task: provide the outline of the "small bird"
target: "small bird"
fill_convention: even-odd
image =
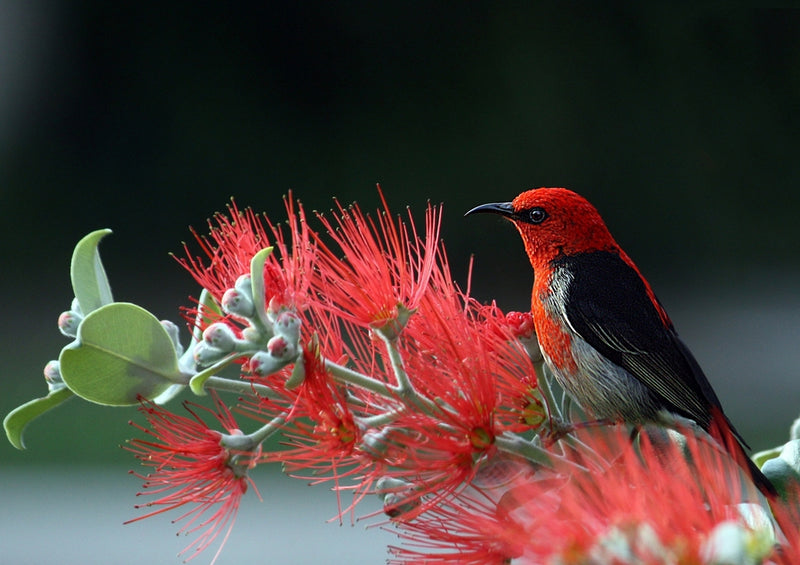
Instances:
[[[511,202],[482,204],[466,213],[495,213],[509,219],[518,229],[534,272],[531,310],[537,337],[544,359],[559,385],[593,417],[640,426],[654,423],[674,428],[688,419],[717,439],[750,474],[756,486],[770,498],[776,494],[775,488],[745,453],[746,444],[724,413],[720,401],[693,355],[679,337],[670,319],[648,283],[634,263],[615,241],[598,212],[585,198],[568,189],[543,187],[522,192]]]

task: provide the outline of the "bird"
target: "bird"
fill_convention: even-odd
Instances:
[[[653,424],[675,429],[685,427],[686,423],[698,426],[721,444],[749,474],[757,488],[770,499],[776,495],[776,489],[745,452],[746,443],[724,412],[720,400],[694,356],[678,335],[672,322],[650,285],[637,266],[614,239],[598,211],[587,199],[567,188],[542,187],[524,191],[511,201],[482,204],[469,210],[465,215],[480,213],[498,214],[511,221],[519,232],[534,273],[531,301],[531,315],[542,355],[557,383],[588,413],[599,421],[623,422],[637,429]]]

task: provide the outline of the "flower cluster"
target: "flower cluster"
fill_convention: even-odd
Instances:
[[[199,536],[180,553],[190,553],[189,559],[200,553],[215,541],[222,530],[226,530],[220,550],[232,528],[241,499],[252,482],[246,472],[255,465],[260,456],[260,448],[256,447],[255,451],[228,448],[224,444],[225,433],[212,429],[201,417],[200,413],[207,413],[232,436],[242,435],[228,409],[220,400],[215,398],[216,411],[197,405],[185,405],[191,417],[177,415],[143,400],[141,410],[147,417],[150,429],[132,423],[152,439],[134,439],[125,447],[153,471],[147,475],[135,474],[145,481],[144,490],[138,494],[160,497],[137,507],[154,509],[130,522],[177,509],[190,505],[189,509],[175,521],[185,520],[180,532]]]
[[[393,564],[418,563],[530,564],[547,563],[571,564],[760,563],[787,564],[798,561],[798,531],[788,531],[782,548],[776,549],[775,528],[767,511],[757,501],[756,490],[744,488],[739,468],[719,446],[688,435],[677,441],[659,429],[643,435],[635,446],[623,430],[612,430],[602,438],[593,436],[592,449],[601,458],[578,467],[563,460],[552,468],[533,470],[517,462],[507,463],[491,483],[483,482],[437,506],[415,520],[398,522],[405,545],[392,548]]]
[[[127,306],[103,310],[111,295],[101,284],[83,297],[94,300],[85,320],[100,319],[109,327],[122,314],[160,339],[158,360],[121,364],[140,380],[145,372],[156,394],[140,400],[147,425],[133,424],[146,435],[126,445],[151,472],[143,474],[146,517],[177,509],[182,532],[197,536],[185,550],[189,560],[218,540],[221,549],[231,530],[240,501],[252,483],[251,470],[260,464],[279,463],[290,476],[330,483],[339,496],[338,518],[351,514],[365,495],[380,495],[388,526],[397,530],[403,543],[391,549],[393,563],[800,563],[796,517],[784,511],[773,514],[748,487],[741,470],[710,437],[646,428],[631,442],[630,430],[604,426],[569,428],[565,405],[548,385],[530,313],[503,312],[494,304],[481,304],[455,283],[440,236],[441,209],[429,204],[421,230],[409,211],[406,217],[393,216],[379,188],[382,207],[373,215],[337,203],[331,212],[309,216],[291,194],[284,199],[287,221],[284,225],[233,204],[210,220],[208,235],[195,234],[199,255],[188,244],[179,262],[203,288],[195,306],[184,310],[192,336],[189,346],[181,347],[173,324],[167,335],[157,321]],[[198,395],[210,394],[211,408],[185,402],[186,417],[156,405],[187,387]],[[117,386],[105,398],[123,405],[130,391]],[[63,317],[62,324],[75,337],[83,320]],[[87,280],[100,281],[94,256],[89,255]],[[234,393],[236,406],[230,410],[221,398],[223,393]],[[51,380],[60,382],[57,365],[51,366]],[[237,369],[233,377],[220,376],[227,366]]]
[[[233,502],[245,491],[234,483],[213,482],[212,476],[234,476],[245,486],[248,469],[232,472],[224,455],[237,445],[246,445],[248,465],[279,461],[290,475],[333,483],[338,493],[352,491],[353,503],[340,503],[340,517],[371,491],[382,493],[387,514],[406,519],[420,515],[469,486],[478,475],[516,444],[509,438],[543,424],[546,410],[538,393],[535,364],[521,340],[531,337],[529,315],[504,315],[496,306],[482,306],[455,285],[439,236],[440,208],[428,206],[423,232],[418,231],[410,212],[406,220],[392,216],[381,194],[383,207],[374,218],[355,206],[316,215],[322,231],[310,229],[301,204],[286,198],[286,229],[232,203],[227,215],[217,214],[210,223],[209,236],[195,235],[203,255],[178,258],[211,298],[189,311],[196,339],[188,351],[197,372],[236,361],[242,365],[238,389],[230,380],[210,376],[205,388],[239,391],[239,413],[262,427],[238,441],[226,420],[227,438],[204,447],[214,453],[218,464],[206,470],[222,510],[203,523],[211,531],[229,524]],[[145,409],[159,443],[135,443],[138,455],[147,462],[148,447],[158,454],[168,445],[179,451],[185,447],[165,422],[182,420],[145,403]],[[194,502],[204,513],[213,499],[193,497],[192,490],[180,488],[156,502],[167,509]],[[280,448],[265,448],[257,457],[251,453],[275,432],[284,436]],[[159,472],[147,482],[178,480],[178,471],[159,468]],[[183,460],[191,477],[202,477],[200,461]],[[207,534],[191,547],[205,547],[214,538]]]

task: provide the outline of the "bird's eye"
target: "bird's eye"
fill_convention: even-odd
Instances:
[[[534,224],[538,224],[544,221],[548,216],[545,210],[539,207],[531,208],[528,214],[528,219],[530,223]]]

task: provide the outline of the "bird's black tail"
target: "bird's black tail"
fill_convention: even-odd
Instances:
[[[756,488],[770,501],[778,500],[778,493],[775,487],[745,451],[744,441],[720,408],[711,407],[711,421],[709,433],[715,440],[719,441],[726,450],[742,468],[747,472]]]

